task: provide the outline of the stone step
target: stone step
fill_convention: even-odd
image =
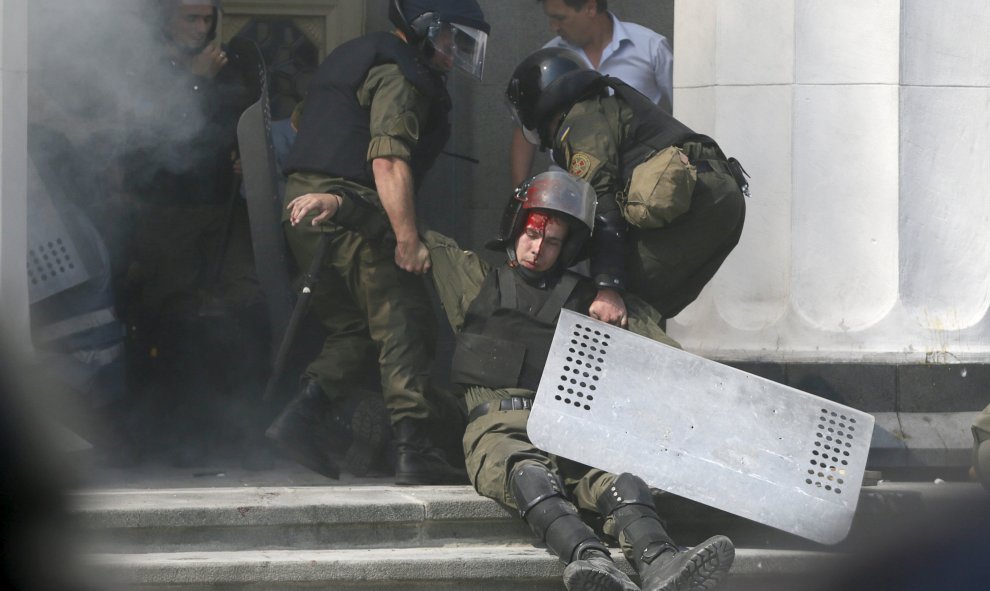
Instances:
[[[360,486],[245,487],[86,491],[71,495],[71,505],[76,521],[89,536],[92,551],[116,553],[144,553],[300,549],[414,548],[465,543],[512,543],[534,539],[526,525],[512,513],[466,486],[416,487]],[[907,529],[949,518],[963,508],[986,500],[981,487],[971,483],[884,483],[863,489],[848,544],[897,528]],[[670,495],[661,495],[655,500],[672,534],[681,544],[694,544],[717,532],[727,534],[741,547],[817,550],[817,545],[776,530]]]
[[[141,591],[227,589],[419,589],[473,591],[561,591],[562,564],[545,550],[529,544],[510,544],[470,544],[434,547],[391,549],[282,550],[226,552],[193,552],[90,556],[89,562],[101,580]],[[728,591],[764,589],[771,582],[775,585],[822,577],[841,563],[844,556],[820,552],[787,550],[739,549],[729,580],[721,589]],[[623,569],[632,574],[631,568],[616,550],[612,555]]]
[[[400,487],[373,484],[356,486],[239,487],[84,491],[70,495],[74,520],[89,533],[84,560],[99,583],[146,591],[218,589],[232,590],[285,589],[412,589],[514,591],[561,591],[562,564],[538,544],[523,522],[491,500],[479,496],[469,487]],[[972,517],[974,504],[986,505],[983,489],[970,483],[884,483],[863,489],[850,542],[827,549],[669,495],[658,496],[658,504],[669,519],[669,528],[679,542],[692,546],[715,532],[730,534],[737,546],[737,560],[724,591],[808,588],[807,583],[845,572],[843,558],[890,545],[892,539],[917,539],[920,532],[944,530]],[[612,554],[627,571],[629,567],[616,549]]]

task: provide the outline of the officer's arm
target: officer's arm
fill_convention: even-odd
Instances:
[[[331,220],[337,225],[357,233],[372,242],[380,242],[392,239],[391,228],[378,209],[371,205],[356,193],[343,187],[336,187],[333,193],[312,193],[303,195],[292,200],[287,206],[289,212],[289,220],[292,225],[300,224],[308,216],[312,216],[310,223],[314,226]]]
[[[396,238],[395,261],[400,268],[418,274],[426,273],[430,266],[428,252],[419,239],[416,227],[414,203],[414,179],[409,163],[431,103],[402,74],[395,64],[383,64],[372,69],[358,93],[359,103],[369,107],[369,125],[371,136],[367,157],[370,162],[378,193]]]
[[[430,274],[445,313],[454,332],[459,332],[470,304],[477,298],[485,278],[491,270],[491,266],[472,251],[461,249],[453,239],[433,231],[427,231],[422,234],[422,241],[429,250],[432,267]]]
[[[580,102],[572,108],[560,126],[554,145],[554,155],[559,164],[566,166],[570,173],[589,182],[595,190],[598,199],[594,231],[591,242],[591,276],[599,292],[589,310],[589,315],[597,319],[620,326],[626,326],[627,314],[621,293],[626,289],[626,262],[628,255],[626,239],[626,222],[621,213],[615,197],[622,184],[619,162],[618,122],[609,119],[595,100]]]
[[[418,274],[423,274],[430,269],[429,254],[425,246],[420,242],[416,225],[413,197],[413,175],[408,162],[396,157],[383,157],[372,160],[372,168],[378,193],[396,238],[395,262],[401,269]]]

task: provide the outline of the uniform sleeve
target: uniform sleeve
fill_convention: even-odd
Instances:
[[[433,231],[421,232],[421,237],[430,254],[431,268],[430,274],[452,329],[458,333],[463,325],[465,315],[470,305],[477,297],[483,283],[491,268],[489,264],[484,261],[474,252],[461,249],[453,239]]]
[[[402,74],[396,64],[382,64],[371,69],[364,83],[358,90],[358,102],[370,110],[370,141],[367,154],[368,161],[383,157],[396,157],[408,162],[414,148],[419,140],[421,131],[421,122],[426,120],[430,104],[428,99],[417,90]]]
[[[591,275],[596,287],[624,290],[626,286],[626,264],[628,248],[626,244],[626,222],[616,202],[616,193],[624,188],[619,162],[619,153],[621,120],[616,106],[614,98],[581,101],[571,109],[559,129],[554,146],[554,154],[559,164],[572,174],[589,182],[595,190],[598,200],[595,219],[595,227],[591,241]]]
[[[611,121],[600,100],[587,100],[574,105],[559,128],[554,145],[554,155],[560,166],[566,169],[572,174],[589,182],[596,191],[599,212],[616,209],[615,194],[621,188],[622,182],[620,175],[618,145],[618,121]]]
[[[628,329],[632,332],[670,346],[680,348],[680,344],[668,336],[661,326],[662,318],[659,312],[644,301],[632,294],[626,293],[623,298],[627,308],[628,324]]]

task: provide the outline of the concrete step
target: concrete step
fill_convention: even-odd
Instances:
[[[86,561],[99,581],[145,591],[172,589],[418,589],[518,591],[561,589],[562,565],[537,542],[523,522],[499,505],[476,494],[470,487],[399,487],[377,484],[352,486],[244,487],[84,491],[70,495],[74,518],[87,534]],[[863,490],[851,538],[841,546],[825,548],[670,495],[658,496],[658,505],[669,520],[669,528],[679,542],[692,545],[717,532],[730,534],[737,546],[737,560],[725,591],[810,588],[807,584],[845,571],[844,557],[891,546],[892,540],[917,538],[920,532],[944,531],[973,516],[972,508],[987,503],[984,491],[970,483],[884,483]],[[617,550],[616,561],[629,569]]]
[[[90,535],[89,547],[94,551],[116,553],[144,553],[300,549],[412,548],[466,543],[512,543],[533,538],[528,528],[516,515],[465,486],[409,487],[368,485],[356,486],[245,487],[86,491],[70,496],[76,522]],[[952,518],[963,507],[976,505],[986,498],[980,486],[970,483],[884,483],[863,489],[847,547],[890,530],[917,527]],[[728,535],[741,547],[816,550],[820,546],[776,530],[675,496],[662,494],[655,499],[671,533],[681,544],[695,544],[716,532]]]
[[[227,552],[194,552],[91,556],[90,561],[104,581],[143,591],[178,589],[193,591],[209,589],[424,589],[474,591],[558,591],[562,589],[561,576],[564,566],[545,550],[526,543],[514,543],[391,549],[283,550]],[[730,580],[721,589],[728,591],[754,590],[823,576],[842,562],[842,556],[823,552],[739,549]],[[612,555],[623,569],[634,574],[621,555],[617,550]]]

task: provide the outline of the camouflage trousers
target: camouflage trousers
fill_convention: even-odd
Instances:
[[[596,503],[598,498],[606,492],[616,479],[617,475],[548,453],[537,448],[529,441],[526,429],[530,411],[526,410],[492,411],[468,423],[463,440],[466,464],[470,480],[478,492],[512,509],[518,509],[510,489],[510,475],[521,462],[530,461],[541,464],[561,478],[568,498],[582,511],[599,514]],[[532,397],[534,392],[522,389],[495,389],[471,387],[466,394],[469,409],[487,401],[495,401],[512,396]],[[617,541],[627,557],[632,555],[633,545],[616,529],[614,519],[603,514],[602,530],[610,538]]]
[[[371,243],[356,233],[331,224],[312,226],[309,217],[296,226],[283,222],[290,249],[300,269],[308,269],[322,235],[328,236],[329,245],[311,301],[311,310],[326,329],[328,334],[318,355],[305,370],[304,376],[315,381],[331,399],[344,396],[363,381],[370,362],[377,359],[385,404],[394,423],[403,418],[427,419],[438,414],[435,406],[427,397],[430,387],[430,372],[435,348],[436,330],[435,319],[423,279],[400,269],[394,264],[394,253],[391,247]],[[320,183],[314,175],[291,175],[287,184],[286,201],[310,192],[332,192],[337,180],[327,177]]]
[[[725,157],[717,145],[688,142],[683,148],[692,162],[707,161],[713,163],[710,170],[706,165],[699,169],[690,209],[667,226],[653,229],[630,228],[633,246],[629,263],[630,289],[659,311],[664,318],[671,318],[695,300],[739,241],[745,217],[745,204],[743,195],[731,174],[719,164],[725,162]]]
[[[529,441],[526,428],[530,410],[497,410],[478,417],[467,425],[463,440],[467,470],[473,485],[479,493],[495,500],[508,507],[516,509],[509,480],[514,468],[522,461],[535,461],[561,477],[569,496],[579,508],[596,512],[596,500],[615,481],[615,475],[547,453],[537,448]],[[531,397],[536,393],[523,389],[494,389],[479,387],[470,387],[466,395],[469,410],[485,402],[493,402],[513,396]]]

